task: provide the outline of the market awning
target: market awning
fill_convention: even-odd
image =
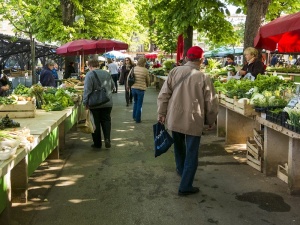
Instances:
[[[254,41],[254,47],[274,51],[278,48],[278,52],[283,53],[287,53],[300,52],[300,12],[297,13],[280,17],[261,27]]]
[[[229,54],[238,55],[242,55],[243,53],[243,48],[241,47],[234,47],[236,48],[228,47],[222,47],[209,51],[205,52],[204,55],[206,58],[215,57],[224,57],[228,55]]]

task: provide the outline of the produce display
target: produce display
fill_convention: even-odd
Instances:
[[[11,119],[10,119],[8,115],[7,115],[1,119],[0,122],[0,130],[2,130],[6,128],[13,128],[20,127],[20,123],[17,122]]]
[[[0,160],[6,160],[13,156],[18,148],[23,148],[27,151],[31,149],[32,144],[34,141],[34,137],[30,134],[30,130],[26,128],[24,128],[20,130],[10,130],[0,131]]]
[[[15,98],[7,97],[6,96],[2,97],[0,95],[0,105],[5,105],[16,104],[17,102]]]
[[[34,97],[36,100],[36,105],[38,109],[43,109],[47,111],[60,111],[65,109],[66,107],[73,106],[75,101],[79,99],[78,91],[73,88],[76,83],[70,83],[74,79],[70,79],[69,84],[69,85],[62,88],[44,87],[38,84],[33,85],[31,88],[28,88],[21,84],[20,84],[14,89],[13,93],[9,98],[13,99],[30,101]],[[79,81],[76,79],[78,86]]]
[[[268,67],[267,66],[266,71],[272,73],[276,71],[276,72],[281,73],[300,73],[300,67],[295,65],[293,65],[289,67]]]
[[[66,87],[74,87],[75,85],[78,86],[83,86],[84,84],[83,82],[73,78],[70,78],[63,80],[63,85],[61,86]]]
[[[59,89],[49,88],[51,89],[46,89],[44,92],[42,102],[43,100],[42,109],[43,109],[47,111],[60,111],[68,107],[69,106],[73,106],[74,104],[73,99],[72,101],[72,96],[74,93],[75,92],[70,92],[67,90],[63,89]]]
[[[256,80],[252,81],[248,79],[242,79],[240,80],[232,79],[224,83],[218,80],[214,81],[214,85],[217,91],[219,91],[223,93],[227,96],[231,98],[235,96],[240,99],[241,98],[246,98],[251,99],[257,94],[266,95],[265,101],[267,102],[268,97],[275,96],[285,98],[291,97],[291,93],[295,91],[296,86],[294,82],[285,80],[277,76],[258,75]]]
[[[165,74],[165,69],[163,68],[153,68],[155,69],[150,69],[149,72],[150,74],[155,75],[164,76]]]
[[[238,80],[232,79],[224,83],[219,80],[214,81],[214,85],[217,91],[224,94],[230,98],[236,98],[240,101],[245,101],[254,108],[256,112],[266,113],[266,119],[285,127],[295,132],[300,133],[300,103],[296,103],[294,107],[290,107],[288,104],[291,100],[295,99],[296,85],[293,81],[285,80],[281,76],[265,75],[258,75],[256,80],[252,81],[245,79]]]

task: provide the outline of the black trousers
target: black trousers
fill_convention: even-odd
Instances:
[[[132,102],[132,98],[133,99],[131,87],[129,87],[129,91],[127,91],[127,81],[125,84],[125,97],[127,105],[130,103],[128,102]]]
[[[90,109],[93,115],[96,128],[95,132],[92,135],[93,140],[94,144],[96,147],[100,147],[102,146],[101,133],[101,129],[102,127],[103,137],[104,135],[104,140],[110,140],[111,128],[111,115],[112,107],[108,107],[104,108]]]
[[[117,93],[118,89],[118,82],[117,84],[118,78],[118,74],[112,74],[111,76],[115,84],[115,90]]]

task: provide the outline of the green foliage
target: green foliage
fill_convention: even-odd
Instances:
[[[156,69],[152,69],[148,72],[150,72],[150,74],[162,76],[166,75],[165,74],[165,69],[161,68],[154,68]]]
[[[99,2],[93,0],[81,1],[77,0],[63,1],[55,0],[51,1],[25,0],[21,1],[17,0],[9,0],[11,1],[0,0],[0,5],[1,15],[12,23],[15,29],[18,34],[31,34],[40,41],[50,42],[57,41],[64,43],[73,40],[83,38],[91,39],[106,38],[113,38],[122,40],[128,43],[132,37],[140,32],[144,32],[143,28],[135,18],[137,14],[133,4],[129,2],[121,0],[108,0]],[[69,8],[74,7],[74,10],[71,15],[64,14],[62,10],[69,3]],[[81,15],[78,20],[75,21],[75,15]],[[67,20],[67,25],[64,21]]]
[[[220,67],[221,63],[217,60],[212,58],[209,58],[208,60],[207,58],[208,64],[206,67],[207,70],[212,70]]]
[[[276,76],[258,75],[257,79],[253,81],[246,79],[237,80],[235,79],[230,79],[227,83],[222,83],[219,81],[215,81],[216,85],[216,90],[220,91],[225,94],[232,99],[235,95],[238,98],[250,98],[255,93],[263,93],[265,97],[277,96],[283,95],[284,92],[294,92],[295,88],[294,82],[290,81],[283,80]]]
[[[43,95],[44,101],[44,103],[41,108],[47,111],[60,111],[66,108],[66,107],[74,105],[74,103],[72,100],[71,96],[63,89],[47,88]]]
[[[168,71],[169,71],[174,68],[175,60],[171,59],[168,59],[163,62],[163,66],[167,72]]]
[[[30,88],[27,87],[20,83],[13,91],[14,94],[24,96],[28,96],[29,94]]]

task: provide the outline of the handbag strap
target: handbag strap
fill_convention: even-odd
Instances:
[[[99,87],[103,86],[102,85],[102,84],[98,77],[96,72],[94,70],[91,72],[93,72],[98,83]]]
[[[131,76],[131,73],[134,78],[134,68],[133,66],[128,75],[128,77]]]

